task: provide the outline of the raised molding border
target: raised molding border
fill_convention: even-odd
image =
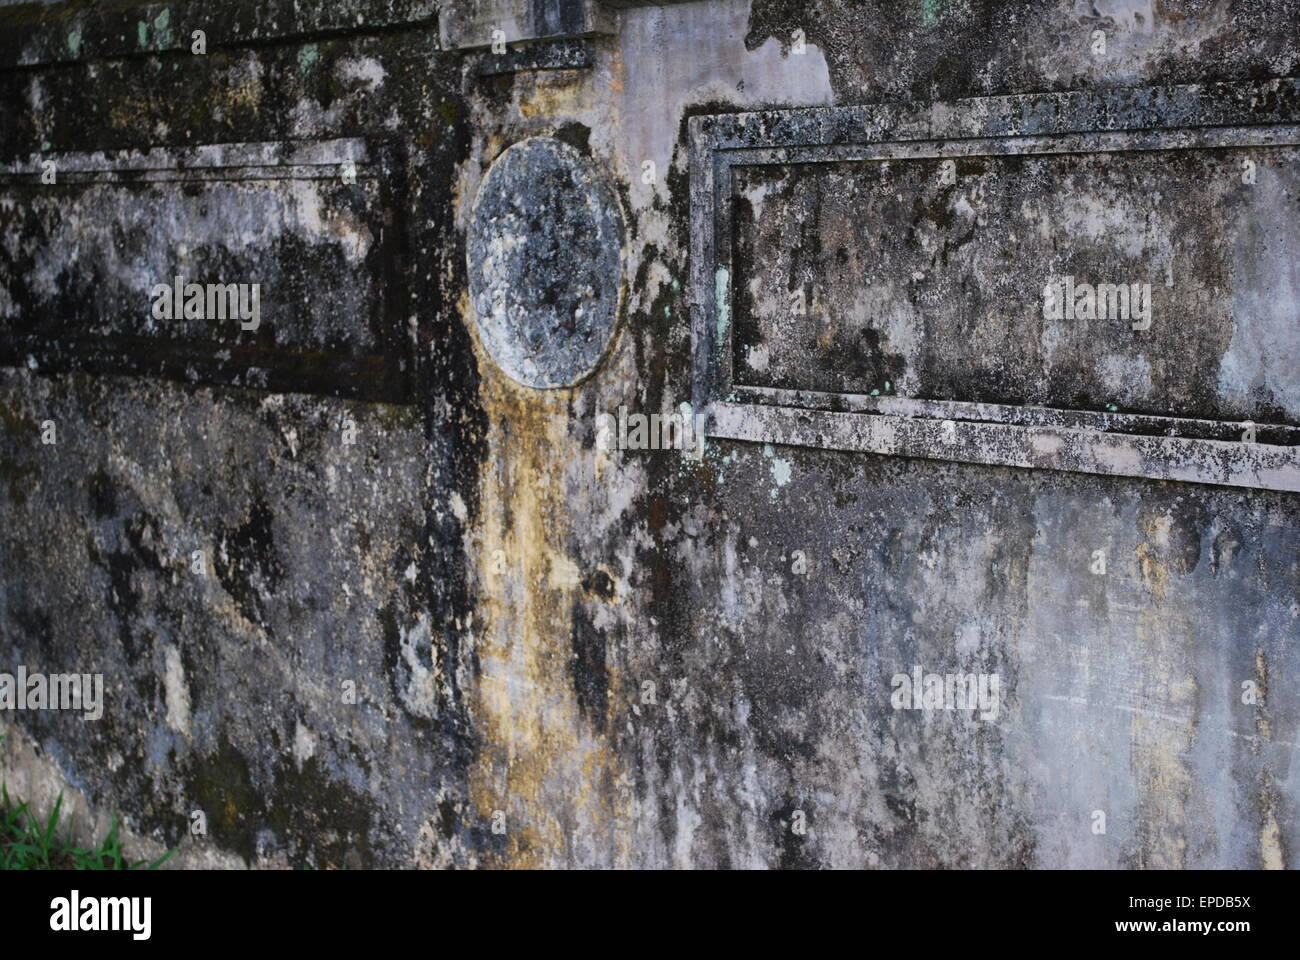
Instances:
[[[1071,153],[1300,145],[1300,79],[1257,82],[1022,95],[933,103],[907,103],[698,116],[690,118],[691,289],[694,405],[705,414],[706,435],[721,438],[1025,468],[1039,468],[1300,492],[1300,426],[1259,424],[1256,444],[1238,441],[1243,426],[1238,422],[772,389],[734,384],[731,370],[732,169],[743,165],[1045,153]]]
[[[414,354],[405,329],[399,230],[383,231],[385,275],[378,279],[383,315],[379,352],[355,355],[296,350],[291,344],[269,348],[251,342],[239,344],[118,336],[17,335],[0,324],[0,366],[22,366],[46,374],[72,372],[150,377],[276,392],[294,392],[400,404],[414,403]],[[201,145],[196,147],[38,154],[0,166],[0,187],[39,184],[43,160],[57,160],[60,187],[97,183],[140,183],[335,179],[346,162],[354,163],[358,179],[374,179],[379,185],[383,208],[399,222],[404,213],[396,144],[358,138],[337,138],[305,141],[275,141]]]

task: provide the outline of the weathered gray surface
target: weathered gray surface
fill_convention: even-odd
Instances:
[[[415,387],[403,405],[336,398],[307,376],[277,392],[203,382],[183,368],[125,378],[92,357],[70,373],[11,368],[0,373],[0,666],[103,671],[110,705],[95,724],[65,714],[5,715],[0,770],[39,801],[64,784],[96,810],[120,810],[139,844],[181,844],[186,860],[248,865],[1293,867],[1299,843],[1300,503],[1292,492],[997,465],[712,437],[700,464],[670,450],[597,450],[595,416],[619,409],[666,414],[696,396],[690,314],[717,291],[692,281],[689,116],[740,111],[926,101],[1024,93],[1295,78],[1300,53],[1295,2],[1139,3],[814,3],[727,0],[620,9],[609,33],[589,36],[590,67],[479,75],[479,53],[440,52],[433,24],[246,46],[228,36],[217,56],[121,54],[87,34],[67,66],[0,72],[0,164],[60,153],[345,137],[395,140],[405,191],[384,227],[400,231],[398,314],[413,342]],[[931,282],[980,293],[956,274],[1003,261],[1009,202],[1055,204],[1052,176],[1082,176],[1086,194],[1160,214],[1148,250],[1192,251],[1212,266],[1203,314],[1134,380],[1124,341],[1071,340],[1078,364],[1011,335],[980,345],[952,341],[926,311],[916,353],[882,349],[871,355],[920,404],[933,383],[964,400],[1070,400],[1090,430],[1133,427],[1099,405],[1130,396],[1135,417],[1171,405],[1207,417],[1252,415],[1295,427],[1296,335],[1260,278],[1291,275],[1255,256],[1243,224],[1291,244],[1296,214],[1294,150],[1258,150],[1273,191],[1239,198],[1187,152],[1169,174],[1199,199],[1155,201],[1150,158],[1111,157],[1112,184],[1092,160],[1041,161],[1042,189],[1002,179],[1003,160],[929,200],[935,217],[885,235],[876,252],[944,236],[942,218],[982,209]],[[618,194],[626,217],[621,330],[595,372],[575,388],[541,390],[519,385],[480,346],[465,241],[483,179],[507,147],[533,136],[557,137],[588,157]],[[890,677],[918,664],[935,673],[997,672],[1004,688],[998,716],[892,709]],[[776,370],[864,386],[874,367],[771,324]],[[3,63],[46,62],[72,12],[3,8],[32,29]],[[915,165],[891,168],[887,184],[806,187],[906,211]],[[25,193],[3,189],[5,259],[50,249],[22,213]],[[62,231],[86,238],[88,262],[107,256],[95,210],[63,208]],[[824,287],[832,339],[854,329],[851,276]],[[1229,315],[1281,333],[1233,366]],[[762,261],[790,256],[793,226],[758,220]],[[1118,263],[1105,233],[1074,253],[1080,274]],[[331,242],[317,238],[298,266],[325,278]],[[1175,290],[1206,281],[1174,256]],[[211,835],[188,838],[187,816],[206,810]],[[170,263],[140,263],[138,279],[167,279]],[[194,576],[189,553],[207,548],[211,574]],[[231,4],[228,20],[261,23],[250,5]],[[58,445],[39,442],[44,419],[58,423]],[[1105,57],[1088,49],[1094,29],[1108,34]],[[842,231],[868,230],[866,206]],[[1260,702],[1242,703],[1242,683],[1256,683]],[[824,244],[811,272],[833,270]],[[870,236],[852,248],[866,269]]]
[[[1300,200],[1300,166],[1295,146],[973,158],[954,163],[953,184],[944,187],[940,158],[900,162],[744,168],[736,171],[748,209],[735,227],[738,243],[736,379],[751,385],[856,393],[887,389],[904,396],[1102,410],[1109,402],[1127,411],[1219,419],[1300,422],[1300,384],[1285,363],[1300,303],[1299,229],[1292,214]],[[1150,292],[1149,330],[1134,330],[1135,316],[1043,317],[1043,287],[1067,275],[1081,284],[1144,284]],[[1263,170],[1263,181],[1248,187],[1241,182],[1241,163],[1247,158]],[[790,291],[801,284],[810,308],[800,317],[791,316]]]
[[[439,21],[443,47],[450,50],[489,46],[494,42],[513,43],[560,36],[577,36],[596,32],[609,33],[613,31],[614,20],[606,6],[597,0],[462,0],[456,3],[443,4]]]

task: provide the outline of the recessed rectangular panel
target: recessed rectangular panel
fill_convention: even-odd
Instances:
[[[692,121],[692,169],[696,401],[711,406],[719,435],[780,441],[783,431],[813,444],[987,463],[1300,489],[1300,185],[1300,101],[1294,81],[993,99],[954,103],[796,111],[697,118]]]
[[[1168,416],[1300,423],[1299,339],[1294,334],[1300,278],[1300,221],[1291,214],[1300,200],[1300,148],[1290,146],[974,156],[734,167],[733,371],[735,384],[792,389],[1103,411],[1109,409]]]
[[[393,198],[385,183],[383,158],[362,141],[341,140],[299,144],[233,144],[178,151],[38,157],[0,172],[0,224],[10,248],[0,263],[0,350],[5,361],[43,369],[70,369],[155,375],[257,388],[400,400],[409,392],[409,349],[400,316]]]

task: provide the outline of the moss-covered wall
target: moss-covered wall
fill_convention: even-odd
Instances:
[[[1220,82],[1265,84],[1298,74],[1300,6],[1289,0],[788,3],[740,0],[591,8],[579,35],[494,51],[445,30],[482,12],[355,0],[346,4],[0,5],[0,353],[0,666],[104,674],[105,716],[1,712],[0,773],[38,800],[68,787],[82,810],[121,811],[140,850],[181,844],[180,862],[259,866],[1292,866],[1300,839],[1300,794],[1292,772],[1300,738],[1300,501],[1293,492],[709,438],[698,461],[676,451],[611,449],[600,440],[601,413],[671,413],[696,396],[691,311],[716,292],[691,281],[690,117],[750,110],[903,103]],[[798,260],[816,285],[850,257],[922,264],[948,285],[956,310],[914,343],[854,302],[858,265],[823,287],[826,338],[780,339],[792,329],[737,300],[750,347],[787,350],[766,369],[833,385],[925,382],[956,400],[1080,404],[1089,412],[1169,413],[1149,398],[1167,384],[1186,417],[1254,417],[1293,438],[1300,338],[1282,322],[1244,365],[1230,359],[1234,331],[1261,317],[1296,317],[1296,257],[1250,272],[1251,249],[1295,249],[1300,180],[1293,146],[1266,154],[1269,190],[1233,225],[1171,200],[1150,247],[1175,251],[1168,312],[1187,324],[1152,349],[1109,363],[1106,342],[1083,335],[1058,348],[1052,393],[1020,389],[1048,348],[976,296],[982,269],[1036,270],[1006,242],[1036,194],[1101,198],[1102,208],[1070,210],[1076,230],[1037,237],[1038,257],[1162,185],[1159,166],[1118,153],[1049,165],[1066,183],[1014,178],[1004,162],[959,167],[952,189],[894,198],[934,171],[900,165],[890,181],[802,202],[798,178],[773,168],[750,183],[751,278]],[[572,386],[538,390],[507,377],[481,341],[467,273],[467,234],[485,175],[504,149],[534,135],[560,139],[605,179],[623,218],[618,328],[594,373]],[[194,338],[149,318],[148,290],[187,262],[305,296],[264,315],[260,341],[232,331]],[[358,187],[333,178],[332,161],[231,166],[251,182],[204,205],[189,151],[203,146],[326,140],[365,144]],[[919,665],[932,672],[997,674],[1002,686],[997,715],[894,709],[892,677]],[[1165,172],[1171,188],[1222,201],[1221,160],[1185,154]],[[1109,243],[1138,243],[1128,220],[1078,254],[1078,271],[1115,269]],[[926,300],[895,288],[871,303],[923,313]],[[890,232],[877,248],[855,227],[873,208]],[[366,300],[332,311],[329,291],[368,291]],[[54,185],[39,182],[42,157],[70,172]],[[1249,108],[1296,121],[1291,100]],[[149,155],[188,172],[154,180]],[[190,52],[191,30],[205,29],[207,53]],[[542,192],[521,178],[520,210]],[[520,1],[516,23],[541,23]]]

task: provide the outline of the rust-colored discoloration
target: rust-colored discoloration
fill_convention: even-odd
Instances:
[[[469,533],[482,615],[476,627],[480,671],[474,710],[482,742],[470,778],[471,796],[483,824],[490,830],[498,811],[505,813],[503,844],[490,844],[486,864],[514,867],[556,866],[565,862],[575,846],[608,850],[630,816],[630,804],[609,786],[624,773],[607,740],[581,716],[571,668],[574,602],[581,599],[583,573],[568,550],[583,491],[566,489],[565,468],[571,457],[594,457],[593,451],[580,449],[569,433],[571,390],[537,390],[520,386],[493,368],[483,382],[483,401],[488,420],[488,460],[482,472],[479,527]],[[604,728],[611,726],[614,710],[611,699]],[[491,360],[480,352],[480,364],[490,370]],[[610,677],[610,690],[617,690],[617,676]]]

